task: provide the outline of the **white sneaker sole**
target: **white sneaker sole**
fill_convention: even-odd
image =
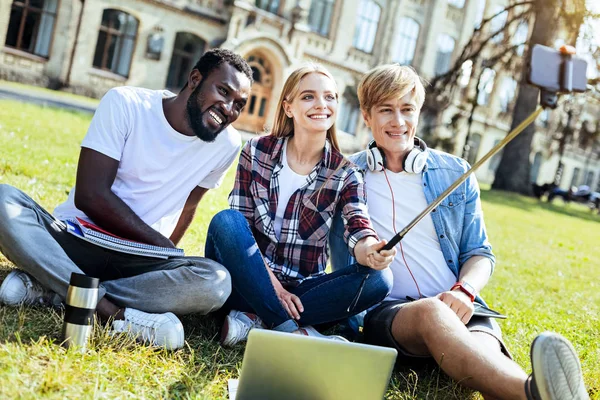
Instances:
[[[589,398],[583,382],[580,363],[577,355],[573,347],[568,340],[557,334],[545,332],[536,337],[531,347],[531,360],[536,386],[541,397],[545,400],[588,400]],[[555,372],[560,369],[559,373]]]
[[[226,347],[231,347],[238,343],[239,342],[237,342],[233,340],[235,338],[230,337],[230,330],[231,326],[234,322],[233,323],[233,318],[228,315],[227,315],[223,323],[220,334],[220,342],[221,346]]]
[[[8,292],[10,291],[11,282],[15,279],[19,279],[18,275],[21,271],[13,270],[5,278],[0,286],[0,303],[5,304],[9,306],[17,306],[21,305],[24,301],[16,302],[6,300],[11,297],[12,293]]]

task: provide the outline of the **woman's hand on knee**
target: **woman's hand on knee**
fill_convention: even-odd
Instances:
[[[302,303],[298,296],[291,293],[286,290],[281,286],[278,290],[276,287],[276,292],[279,299],[282,305],[290,317],[296,320],[300,320],[300,314],[304,311]]]

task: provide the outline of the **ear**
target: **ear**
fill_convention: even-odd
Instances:
[[[198,86],[202,79],[202,75],[199,71],[198,69],[194,68],[190,73],[188,79],[188,86],[192,91],[196,89],[197,85]]]
[[[284,99],[283,102],[283,108],[286,115],[287,116],[290,118],[292,117],[291,106],[291,105],[288,101]]]
[[[370,117],[369,113],[362,109],[361,110],[362,116],[366,126],[370,129]]]

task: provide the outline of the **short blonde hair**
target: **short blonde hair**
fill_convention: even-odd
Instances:
[[[300,83],[304,77],[310,74],[315,73],[321,74],[329,78],[333,83],[336,90],[335,97],[338,98],[337,87],[335,80],[329,71],[319,64],[311,63],[307,63],[292,72],[287,79],[282,90],[277,107],[274,122],[271,131],[271,135],[279,138],[292,136],[294,127],[292,118],[287,117],[283,106],[284,100],[291,103],[298,95]],[[327,130],[327,137],[334,149],[341,151],[338,143],[335,123]]]
[[[361,110],[367,113],[371,112],[372,107],[382,103],[390,99],[397,99],[406,95],[407,93],[412,92],[415,100],[419,109],[423,106],[425,95],[425,89],[421,79],[413,68],[409,66],[404,66],[397,64],[388,64],[373,68],[363,76],[358,86],[357,92]]]

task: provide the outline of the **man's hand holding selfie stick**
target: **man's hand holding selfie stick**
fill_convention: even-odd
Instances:
[[[559,51],[540,45],[536,45],[532,48],[531,57],[528,66],[528,83],[540,88],[540,106],[527,118],[523,121],[501,141],[452,184],[448,188],[384,246],[381,250],[389,250],[396,246],[414,226],[434,209],[483,164],[519,134],[538,117],[545,108],[555,109],[558,104],[558,94],[578,92],[585,92],[587,88],[587,80],[586,75],[587,61],[575,56],[575,49],[570,46],[562,46]]]

